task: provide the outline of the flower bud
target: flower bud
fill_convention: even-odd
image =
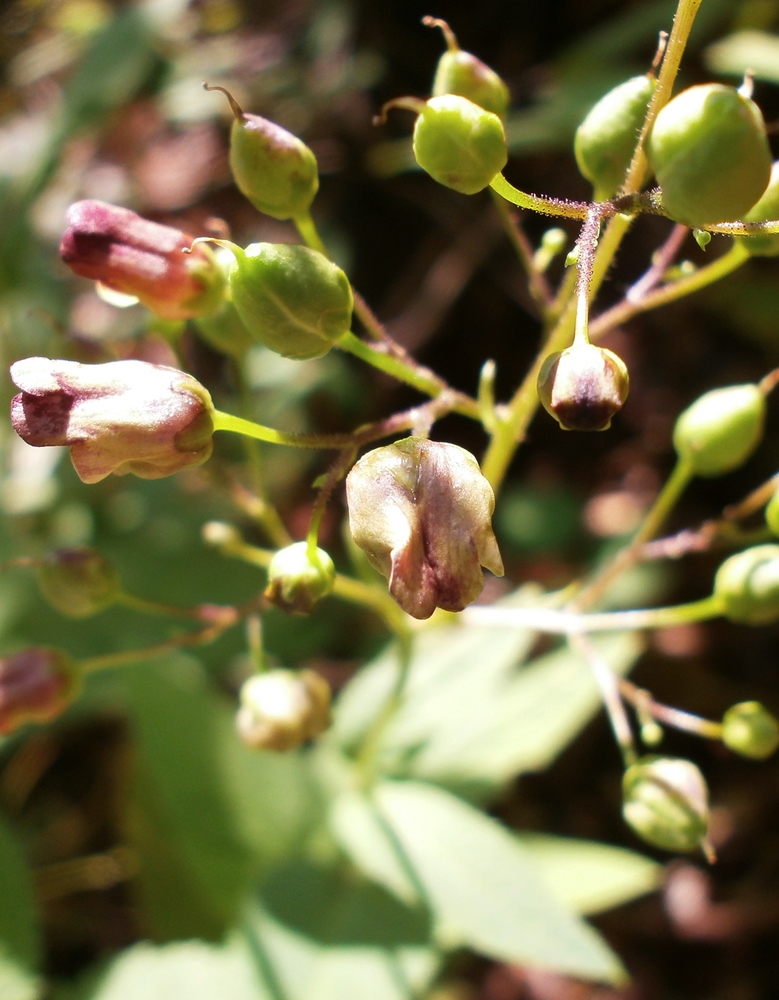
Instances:
[[[758,202],[769,183],[772,159],[762,115],[756,104],[733,87],[717,84],[697,85],[681,92],[659,112],[647,141],[647,156],[661,189],[662,204],[671,218],[688,226],[700,228],[719,222],[738,220]]]
[[[593,185],[596,202],[612,198],[623,185],[656,84],[655,77],[644,74],[627,80],[610,91],[596,103],[579,126],[575,134],[574,151],[579,170]]]
[[[779,722],[760,702],[752,701],[733,705],[726,712],[722,721],[723,730],[722,740],[725,745],[735,752],[745,757],[760,760],[766,759],[773,754],[779,745]]]
[[[8,734],[30,722],[42,723],[51,721],[63,713],[77,695],[80,684],[78,674],[71,660],[58,650],[41,647],[32,647],[7,657],[0,657],[0,735]]]
[[[693,473],[702,477],[716,476],[732,471],[744,463],[754,451],[762,438],[766,407],[765,397],[756,384],[746,384],[713,390],[700,397],[677,418],[673,433],[673,443],[679,458],[689,463]]]
[[[174,321],[205,315],[218,310],[223,302],[226,289],[226,277],[212,250],[202,243],[192,247],[194,237],[177,229],[146,220],[130,210],[95,200],[83,200],[72,205],[67,214],[67,228],[60,246],[61,259],[78,275],[95,280],[108,288],[135,297],[161,318]]]
[[[484,109],[465,97],[453,94],[446,94],[429,99],[421,108],[414,128],[413,141],[414,154],[419,165],[436,181],[463,194],[473,194],[485,189],[502,170],[508,159],[507,145],[502,122],[497,115]]]
[[[330,689],[323,677],[311,670],[295,671],[277,669],[250,677],[243,685],[240,694],[241,705],[236,718],[237,730],[242,741],[251,748],[283,751],[297,747],[325,731],[330,723]]]
[[[275,123],[256,115],[244,113],[232,96],[223,87],[205,87],[209,90],[219,90],[228,98],[234,117],[230,139],[229,161],[234,180],[241,193],[261,212],[279,220],[296,219],[307,216],[319,186],[317,161],[312,151],[299,139]]]
[[[448,49],[440,58],[437,66],[432,89],[433,96],[453,94],[465,97],[486,110],[492,112],[502,118],[506,115],[510,100],[508,88],[498,74],[476,56],[461,49],[454,34],[445,22],[437,18],[427,17],[422,20],[426,25],[440,27],[447,41]]]
[[[591,344],[575,343],[570,347],[547,357],[539,373],[537,391],[542,405],[558,422],[564,430],[595,431],[605,430],[610,426],[612,417],[621,409],[628,395],[629,379],[627,368],[619,357],[609,350]]]
[[[490,521],[494,508],[494,494],[472,454],[453,444],[411,437],[367,453],[351,470],[346,481],[350,528],[355,543],[364,550],[370,563],[389,580],[389,592],[405,612],[417,619],[427,619],[437,607],[450,611],[460,611],[477,598],[483,587],[482,565],[498,576],[503,576],[503,565]]]
[[[97,483],[113,472],[119,475],[130,473],[145,479],[160,478],[203,463],[211,455],[214,408],[207,390],[190,376],[175,369],[136,360],[126,360],[95,365],[36,357],[19,361],[10,367],[12,380],[23,391],[12,400],[11,419],[16,434],[33,447],[70,445],[73,465],[80,478],[87,483]]]
[[[268,572],[268,583],[264,596],[278,608],[292,614],[309,615],[318,601],[332,591],[335,579],[335,567],[329,554],[320,548],[310,549],[306,541],[292,544],[278,551],[271,561]]]
[[[733,622],[755,625],[765,624],[779,619],[779,544],[765,544],[751,547],[726,559],[720,566],[715,577],[713,592],[722,607],[722,614]]]
[[[705,845],[709,819],[707,786],[699,769],[692,762],[679,758],[648,755],[642,758],[626,770],[623,779],[623,818],[642,839],[655,846],[674,852],[688,852]]]
[[[63,614],[76,618],[87,617],[97,613],[115,602],[120,593],[120,583],[118,574],[112,565],[98,552],[87,547],[59,549],[49,553],[42,559],[38,567],[37,577],[40,590],[48,602]]]
[[[351,286],[344,272],[318,251],[294,244],[257,243],[247,247],[245,251],[235,248],[236,262],[230,273],[230,286],[235,307],[242,322],[254,339],[280,355],[298,360],[306,360],[324,356],[340,338],[350,331],[353,305]]]
[[[761,198],[744,217],[745,222],[765,222],[779,219],[779,161],[775,161],[772,168],[769,184]],[[774,256],[779,255],[779,234],[766,234],[746,237],[738,237],[738,242],[753,256]]]
[[[244,325],[232,301],[225,301],[220,310],[207,316],[200,317],[194,322],[198,333],[205,342],[216,351],[240,359],[254,343],[254,339]]]

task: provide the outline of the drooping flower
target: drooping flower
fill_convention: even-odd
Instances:
[[[30,722],[48,722],[59,716],[69,705],[77,693],[79,682],[72,662],[59,650],[42,647],[32,647],[6,657],[0,657],[0,734],[7,734]]]
[[[460,611],[477,598],[483,587],[482,565],[498,576],[503,576],[503,565],[491,524],[495,496],[472,454],[453,444],[411,437],[367,453],[350,471],[346,483],[351,533],[357,545],[364,550],[371,564],[389,580],[389,592],[407,614],[419,619],[428,618],[437,607],[450,611]]]
[[[113,472],[119,475],[130,473],[145,479],[160,478],[203,463],[211,455],[214,408],[208,391],[190,375],[172,368],[133,359],[95,365],[36,357],[19,361],[11,366],[11,377],[21,392],[12,400],[11,421],[18,435],[33,447],[70,445],[72,462],[82,481],[95,484]]]
[[[181,320],[214,313],[223,305],[226,278],[212,250],[205,244],[192,245],[193,237],[183,231],[145,219],[128,209],[96,200],[83,200],[72,205],[67,214],[67,228],[60,245],[61,259],[78,275],[92,279],[113,290],[134,296],[164,320]]]

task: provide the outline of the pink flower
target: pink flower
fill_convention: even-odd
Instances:
[[[203,244],[194,245],[191,253],[185,253],[192,245],[193,237],[177,229],[147,220],[128,209],[95,200],[83,200],[72,205],[67,214],[68,227],[59,246],[62,259],[77,275],[95,280],[116,291],[134,296],[160,317],[169,320],[181,320],[215,312],[223,304],[226,279],[211,250]]]
[[[95,484],[113,472],[119,475],[130,473],[145,479],[158,479],[205,462],[212,452],[213,406],[207,390],[189,375],[175,369],[136,360],[126,360],[95,365],[36,357],[16,362],[10,369],[13,382],[23,391],[12,400],[11,421],[18,435],[31,446],[70,445],[72,462],[82,481]]]
[[[427,619],[437,607],[450,611],[460,611],[477,598],[483,587],[482,565],[502,577],[503,565],[491,524],[495,498],[473,455],[456,445],[411,437],[367,453],[350,471],[346,483],[350,527],[355,543],[364,550],[371,564],[389,580],[390,593],[407,614],[419,619]]]
[[[59,716],[69,705],[77,693],[78,680],[71,663],[64,654],[54,649],[33,647],[7,657],[0,658],[0,734],[8,734],[28,722],[47,722]]]

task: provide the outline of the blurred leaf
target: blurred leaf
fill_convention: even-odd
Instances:
[[[277,1000],[272,994],[265,991],[245,944],[235,935],[224,947],[218,947],[195,941],[159,946],[143,943],[136,944],[124,952],[100,972],[91,974],[77,984],[63,987],[54,992],[54,1000]]]
[[[748,71],[757,79],[779,84],[779,36],[755,30],[745,30],[730,35],[707,47],[704,53],[704,60],[708,68],[714,73],[742,77]]]
[[[423,778],[477,798],[489,797],[520,771],[539,770],[549,765],[601,706],[599,692],[583,659],[565,647],[521,665],[536,636],[530,631],[454,625],[427,630],[418,637],[403,705],[384,732],[379,750],[379,768],[387,775]],[[371,714],[386,700],[398,668],[395,657],[389,652],[361,671],[345,689],[337,713],[335,735],[347,749],[353,749],[363,736]],[[617,673],[626,673],[641,651],[641,641],[633,634],[602,636],[595,640],[600,653]]]
[[[37,912],[28,862],[14,834],[4,819],[0,816],[0,925],[0,958],[4,959],[0,971],[0,977],[12,974],[4,968],[9,960],[27,969],[36,969],[39,963],[41,943]],[[5,1000],[7,992],[0,987],[0,996]],[[21,981],[23,975],[20,968],[18,975]]]
[[[322,869],[305,863],[288,866],[274,874],[263,888],[261,903],[246,925],[247,939],[273,1000],[341,1000],[368,997],[372,1000],[405,1000],[424,995],[440,964],[440,955],[431,945],[429,923],[423,911],[406,908],[377,886],[357,879],[353,871]]]
[[[448,947],[467,946],[487,956],[587,978],[618,982],[626,977],[620,962],[594,930],[569,913],[546,886],[531,856],[508,830],[449,793],[429,785],[409,782],[384,782],[375,791],[377,805],[387,819],[418,878],[435,919],[438,939]]]
[[[40,985],[29,971],[22,968],[6,953],[4,948],[0,947],[0,997],[4,1000],[37,1000],[42,995]]]
[[[581,914],[593,914],[619,905],[637,897],[656,890],[662,877],[663,867],[650,859],[632,851],[595,842],[542,835],[523,834],[518,839],[533,859],[545,882],[557,898],[574,911]]]

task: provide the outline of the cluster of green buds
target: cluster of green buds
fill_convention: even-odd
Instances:
[[[327,729],[330,723],[330,687],[321,675],[311,670],[296,671],[276,669],[250,677],[243,685],[240,694],[240,707],[236,717],[236,727],[241,740],[252,749],[283,751],[295,748],[315,738]]]

